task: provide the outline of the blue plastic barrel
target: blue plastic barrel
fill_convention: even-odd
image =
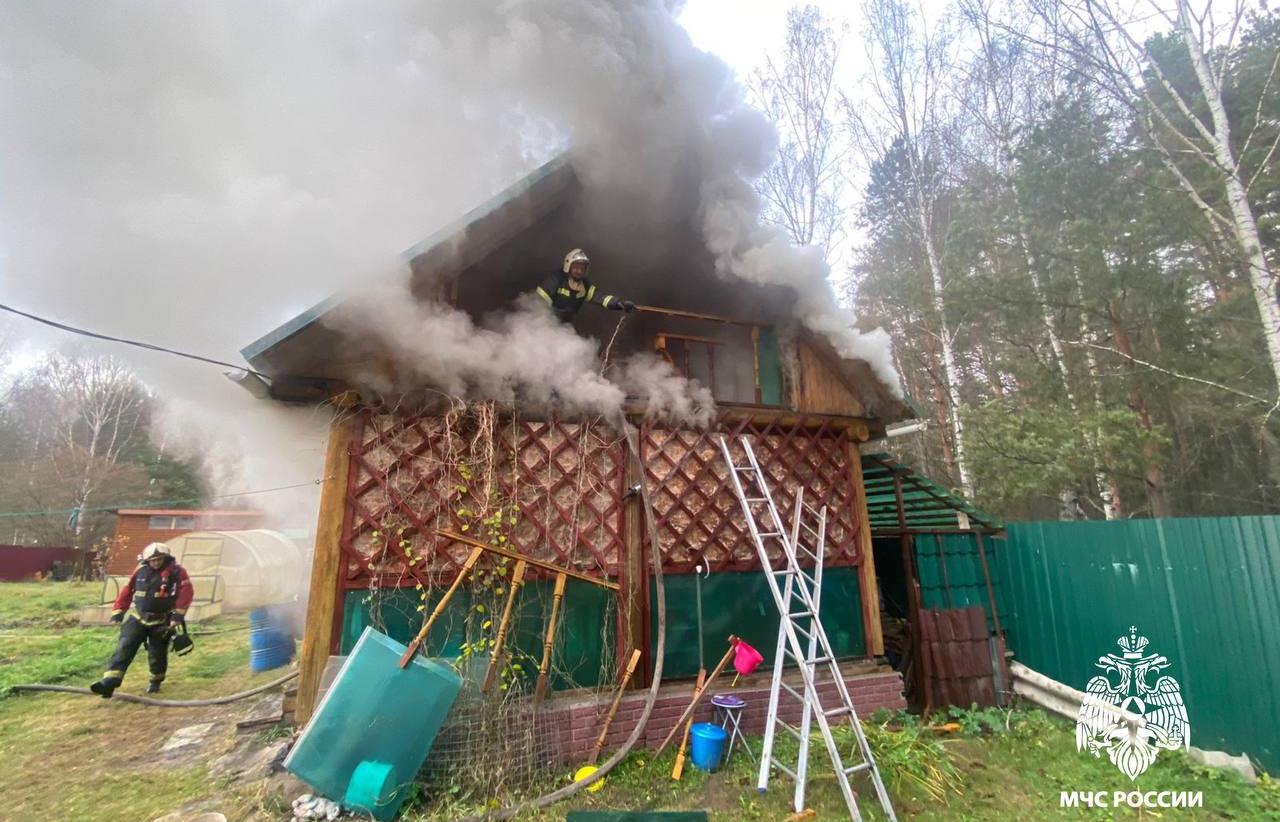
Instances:
[[[693,725],[691,731],[691,757],[694,765],[700,769],[709,772],[713,772],[719,768],[727,739],[727,733],[719,726],[709,723],[699,723]]]
[[[285,628],[283,619],[270,608],[257,608],[250,613],[250,631],[249,638],[251,671],[256,673],[282,667],[292,660],[295,650],[295,642],[291,633]]]

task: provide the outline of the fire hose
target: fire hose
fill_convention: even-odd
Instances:
[[[457,822],[478,822],[491,819],[507,819],[524,812],[542,808],[571,797],[603,778],[630,753],[643,733],[655,704],[661,683],[665,645],[666,607],[661,558],[650,496],[644,478],[644,469],[635,432],[623,412],[619,412],[620,422],[632,459],[639,470],[640,480],[639,484],[649,541],[653,549],[650,553],[657,607],[657,634],[652,682],[640,715],[631,735],[615,753],[589,775],[566,786],[531,800],[480,815],[460,818]]]
[[[293,671],[281,677],[251,689],[226,696],[199,700],[167,700],[157,699],[125,693],[118,693],[113,696],[112,700],[158,707],[181,708],[206,707],[231,703],[250,697],[279,686],[297,677],[298,671]],[[79,687],[42,684],[17,684],[9,687],[9,691],[14,693],[24,691],[50,692],[67,693],[100,697],[88,689]]]

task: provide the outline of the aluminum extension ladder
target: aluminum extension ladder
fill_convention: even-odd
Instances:
[[[889,822],[897,822],[895,813],[819,616],[827,508],[815,509],[803,502],[803,488],[797,494],[791,533],[788,537],[764,476],[747,436],[737,438],[748,463],[735,465],[727,437],[719,437],[720,448],[780,616],[780,623],[757,789],[767,791],[770,765],[791,777],[795,781],[794,810],[803,812],[811,719],[816,719],[852,820],[860,822],[862,818],[849,778],[853,774],[868,770],[883,812]],[[829,720],[848,717],[856,739],[859,763],[845,767]],[[800,745],[798,761],[793,769],[773,756],[774,736],[779,726],[796,736]],[[777,712],[782,691],[803,703],[801,725],[798,729],[780,720]],[[825,707],[817,687],[819,672],[825,669],[833,679],[840,705],[829,708]],[[783,681],[783,666],[786,656],[797,663],[803,682],[803,694]],[[768,553],[771,546],[779,546],[786,566],[776,571]],[[812,577],[799,566],[801,552],[815,563]],[[808,640],[805,647],[800,643],[802,634]],[[748,496],[748,488],[760,496]],[[805,523],[806,516],[817,524]]]

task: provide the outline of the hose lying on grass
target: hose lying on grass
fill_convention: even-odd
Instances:
[[[200,700],[168,700],[158,699],[126,693],[117,693],[110,698],[115,701],[121,701],[157,707],[179,708],[205,707],[230,703],[250,697],[279,686],[297,677],[298,671],[293,671],[272,681],[248,690],[226,696]],[[12,693],[26,691],[67,693],[92,696],[102,698],[86,688],[59,685],[37,684],[16,684],[7,689]]]
[[[654,581],[657,612],[657,631],[652,684],[635,727],[629,737],[620,748],[595,771],[582,779],[540,797],[478,816],[465,817],[454,822],[478,822],[491,819],[507,819],[528,811],[542,808],[571,797],[604,777],[629,754],[643,733],[657,698],[661,683],[665,646],[666,620],[666,601],[658,538],[650,499],[644,476],[644,469],[634,429],[626,419],[625,414],[620,414],[622,427],[631,455],[639,469],[641,495],[650,545],[654,547],[650,552]]]

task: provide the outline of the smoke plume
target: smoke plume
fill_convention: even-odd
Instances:
[[[371,327],[392,329],[375,337],[396,363],[395,378],[369,371],[361,377],[368,387],[386,397],[408,392],[423,385],[454,398],[481,397],[524,408],[608,416],[620,409],[628,395],[640,399],[648,417],[698,425],[709,423],[715,404],[708,390],[678,375],[668,364],[644,352],[630,357],[606,379],[602,374],[598,343],[559,323],[534,296],[525,295],[512,311],[502,313],[479,326],[464,312],[443,304],[414,301],[404,278],[383,281],[351,299],[327,321],[330,326],[347,333],[355,346]]]
[[[471,98],[487,99],[503,106],[513,120],[551,124],[561,130],[582,157],[588,185],[645,194],[657,210],[674,196],[667,186],[693,157],[701,175],[701,229],[720,274],[754,283],[789,286],[796,295],[795,317],[829,339],[840,353],[867,361],[880,379],[901,397],[900,381],[891,361],[888,336],[882,331],[862,335],[854,326],[852,314],[838,305],[828,281],[829,268],[815,249],[793,247],[780,230],[760,223],[761,202],[749,183],[766,169],[776,142],[771,125],[745,102],[743,91],[724,62],[696,48],[676,21],[672,3],[661,0],[558,0],[496,4],[436,4],[422,46],[434,59],[434,64]]]
[[[794,287],[796,316],[897,388],[884,335],[859,335],[833,299],[822,261],[762,225],[750,179],[766,168],[773,145],[772,129],[745,102],[727,66],[694,46],[675,20],[676,4],[659,0],[513,0],[501,3],[335,2],[316,4],[246,0],[183,4],[167,2],[34,3],[0,1],[0,277],[9,302],[80,325],[235,361],[239,347],[351,282],[566,147],[574,145],[580,173],[594,189],[617,188],[662,210],[683,165],[694,159],[699,181],[701,230],[721,276]],[[654,413],[697,420],[709,400],[650,359],[617,364],[608,382],[599,378],[596,346],[524,309],[479,324],[437,307],[430,322],[414,307],[397,320],[443,346],[449,357],[423,358],[424,344],[404,351],[407,364],[440,384],[602,409],[629,392],[645,397]],[[254,401],[206,366],[112,349],[129,357],[170,404],[174,432],[213,465],[222,492],[267,487],[318,478],[324,420],[317,414]],[[59,338],[31,335],[36,345],[56,345]],[[250,498],[267,507],[276,497]]]

